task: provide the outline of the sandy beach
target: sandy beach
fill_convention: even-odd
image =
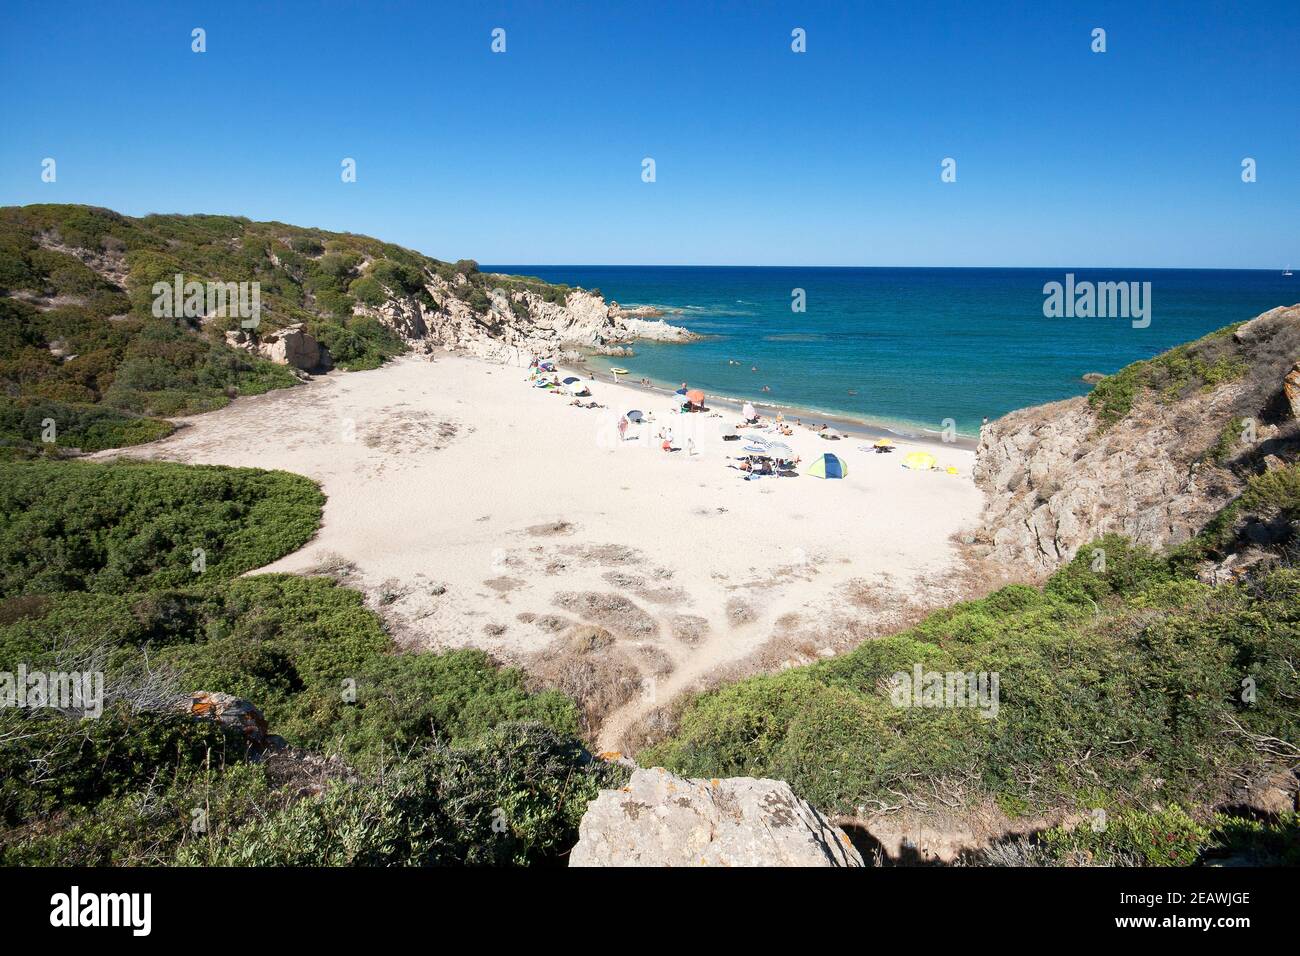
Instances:
[[[300,387],[238,400],[226,409],[187,420],[170,439],[130,449],[130,457],[283,469],[317,479],[328,497],[322,530],[312,542],[263,571],[300,572],[340,567],[386,618],[403,647],[438,649],[473,646],[542,674],[568,673],[575,637],[609,661],[625,690],[607,694],[598,740],[603,749],[618,749],[628,727],[684,690],[745,670],[780,667],[844,651],[870,636],[892,630],[917,610],[952,599],[961,565],[952,535],[976,521],[983,499],[971,481],[972,450],[901,441],[893,455],[864,450],[865,439],[825,440],[802,428],[783,438],[803,459],[799,476],[746,480],[733,459],[747,442],[723,441],[723,429],[740,421],[734,410],[679,416],[669,397],[602,380],[591,385],[592,399],[605,409],[574,408],[570,398],[529,386],[526,369],[441,354],[435,361],[406,357],[375,371],[323,375]],[[841,456],[850,471],[844,480],[821,480],[801,472],[826,450]],[[920,446],[959,472],[916,472],[899,467],[904,454]],[[654,417],[620,437],[617,422],[631,408]],[[660,429],[670,426],[678,451],[661,451]]]

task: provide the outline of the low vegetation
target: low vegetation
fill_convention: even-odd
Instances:
[[[214,582],[257,568],[305,544],[316,533],[324,498],[311,480],[287,473],[214,466],[192,467],[166,463],[96,463],[35,461],[0,463],[0,596],[78,591],[120,593]]]
[[[1097,383],[1087,397],[1102,427],[1109,427],[1127,416],[1140,397],[1147,396],[1165,403],[1174,402],[1198,390],[1211,388],[1243,376],[1249,368],[1232,336],[1237,324],[1216,331],[1193,342],[1178,346],[1149,360],[1134,363]]]
[[[0,465],[3,598],[0,602],[0,672],[94,670],[105,674],[105,712],[98,718],[44,709],[0,709],[0,864],[537,864],[555,862],[572,846],[586,801],[618,779],[618,769],[591,759],[576,737],[580,718],[573,702],[556,691],[529,692],[520,671],[501,668],[480,651],[400,655],[360,594],[327,578],[241,574],[299,547],[317,529],[322,495],[308,480],[283,473],[174,465],[25,462]],[[287,749],[259,756],[242,735],[176,710],[177,702],[198,690],[233,694],[255,702]],[[207,552],[206,566],[195,570],[194,548]]]
[[[868,642],[842,658],[740,682],[700,696],[686,707],[675,734],[637,756],[689,776],[769,776],[788,780],[796,791],[822,809],[845,812],[896,807],[971,806],[992,799],[1026,814],[1058,807],[1126,813],[1160,805],[1213,806],[1234,782],[1300,761],[1300,718],[1295,677],[1300,661],[1300,572],[1285,567],[1236,586],[1208,587],[1183,574],[1171,561],[1109,536],[1061,569],[1042,589],[1016,585],[936,613],[902,634]],[[925,672],[999,674],[1000,706],[994,720],[975,707],[895,706],[895,674],[910,674],[918,663]]]

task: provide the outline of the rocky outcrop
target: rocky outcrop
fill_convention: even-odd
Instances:
[[[1297,362],[1285,377],[1284,382],[1284,397],[1287,404],[1287,410],[1291,418],[1300,420],[1300,362]]]
[[[305,371],[315,371],[330,366],[328,351],[309,334],[303,324],[295,324],[271,332],[261,337],[257,350],[261,355],[273,362]]]
[[[1138,383],[1131,411],[1107,425],[1084,397],[1013,412],[982,429],[974,472],[975,481],[986,493],[986,509],[973,539],[977,554],[1040,576],[1073,557],[1081,547],[1106,533],[1121,533],[1138,543],[1158,550],[1188,540],[1241,491],[1252,470],[1264,470],[1269,456],[1292,461],[1300,436],[1292,376],[1300,343],[1300,306],[1272,310],[1238,327],[1232,335],[1220,334],[1186,346],[1186,360],[1165,368],[1152,361],[1149,384]],[[1174,378],[1199,365],[1244,368],[1214,385]]]
[[[1266,774],[1242,783],[1230,795],[1225,804],[1228,809],[1245,809],[1259,815],[1280,815],[1293,812],[1300,808],[1300,779],[1295,772],[1282,771]]]
[[[795,795],[783,781],[749,778],[704,780],[680,778],[661,768],[635,770],[627,786],[602,792],[591,802],[581,822],[579,841],[570,854],[570,866],[863,866],[863,860],[844,832]]]
[[[357,304],[355,314],[369,316],[386,325],[418,352],[436,346],[495,361],[525,364],[528,356],[544,356],[565,359],[579,359],[583,353],[619,354],[633,341],[689,342],[700,338],[687,330],[647,316],[654,312],[629,311],[604,300],[599,294],[580,289],[570,291],[562,303],[550,301],[532,290],[504,288],[495,288],[476,307],[470,303],[477,289],[461,274],[450,280],[429,271],[425,285],[432,307],[418,297],[385,288],[389,300],[379,307]]]
[[[281,365],[286,365],[304,372],[316,372],[328,370],[332,364],[328,350],[313,337],[302,323],[298,323],[258,335],[251,335],[242,329],[225,332],[225,342],[232,347],[240,348]]]

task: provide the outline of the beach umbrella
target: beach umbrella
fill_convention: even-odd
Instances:
[[[825,453],[816,458],[806,471],[807,475],[828,479],[841,479],[846,477],[848,471],[845,462],[838,456],[831,453]]]
[[[631,422],[640,422],[643,417],[643,412],[639,410],[631,410],[625,413],[625,417]]]
[[[833,428],[827,428],[818,432],[819,436],[824,439],[833,440],[838,440],[842,438],[841,434]]]
[[[746,402],[743,406],[742,411],[743,417],[747,420],[753,419],[757,417],[757,413],[755,408],[752,403]]]
[[[744,448],[743,451],[751,455],[757,456],[770,457],[769,449],[765,447],[756,445],[751,445]]]
[[[781,460],[790,460],[794,459],[795,455],[794,451],[785,443],[777,442],[768,445],[766,451],[773,458]]]
[[[705,397],[703,391],[698,389],[694,389],[685,392],[686,400],[695,406],[703,406]]]
[[[881,448],[894,447],[894,442],[888,438],[881,438],[874,443],[874,447]]]
[[[933,469],[936,465],[936,460],[934,456],[926,452],[913,452],[906,456],[902,463],[903,467],[913,470],[928,470]]]
[[[582,380],[576,376],[568,376],[562,380],[563,384],[569,385],[580,382]]]

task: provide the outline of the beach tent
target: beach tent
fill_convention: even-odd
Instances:
[[[832,453],[826,453],[819,456],[813,462],[806,472],[809,475],[826,479],[840,479],[847,476],[847,466],[840,457]]]
[[[913,470],[930,470],[936,467],[936,460],[934,456],[926,452],[914,452],[907,455],[902,462],[903,467]]]
[[[643,412],[639,410],[631,410],[626,412],[624,417],[628,419],[631,422],[640,422],[643,418]]]

